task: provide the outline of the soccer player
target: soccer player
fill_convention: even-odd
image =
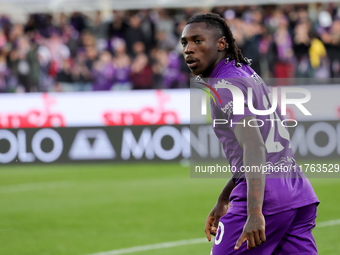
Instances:
[[[181,39],[183,56],[193,75],[216,87],[223,105],[211,103],[212,113],[212,119],[225,119],[228,124],[216,124],[213,128],[222,145],[229,164],[237,169],[222,191],[215,206],[207,217],[205,229],[208,240],[211,241],[211,234],[216,236],[211,255],[248,254],[268,255],[272,254],[309,255],[318,254],[315,242],[311,230],[315,227],[316,209],[319,202],[309,181],[301,172],[295,161],[290,145],[288,130],[274,119],[283,120],[279,109],[268,115],[256,115],[250,111],[248,103],[248,88],[252,88],[252,102],[255,109],[264,110],[271,108],[271,99],[270,92],[264,82],[253,70],[250,66],[251,61],[243,57],[235,42],[233,35],[225,20],[214,14],[202,14],[190,18],[182,33]],[[243,92],[244,100],[244,115],[234,115],[233,95],[230,89],[221,89],[216,85],[232,85]],[[262,171],[247,172],[241,170],[251,166],[262,170],[264,165],[270,170],[267,175]],[[281,169],[291,169],[285,172]]]

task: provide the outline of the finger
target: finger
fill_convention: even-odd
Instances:
[[[206,236],[208,241],[210,242],[211,241],[211,237],[210,232],[209,230],[205,230]]]
[[[206,225],[205,230],[206,236],[209,242],[211,241],[210,228],[211,227]]]
[[[257,246],[261,245],[262,241],[261,241],[259,232],[255,232],[254,234],[254,238],[256,246]]]
[[[266,240],[265,229],[264,229],[260,231],[260,238],[262,242],[266,242]]]
[[[213,218],[209,217],[208,216],[205,227],[205,231],[207,238],[210,243],[211,239],[211,234],[210,236],[211,230],[210,232],[211,228],[211,225]]]
[[[243,243],[247,240],[246,236],[243,232],[237,241],[236,244],[234,248],[236,250],[238,250]]]
[[[247,235],[247,237],[248,243],[247,241],[248,246],[247,248],[249,249],[257,247],[256,246],[254,238],[254,233],[251,233]]]

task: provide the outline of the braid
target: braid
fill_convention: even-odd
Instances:
[[[228,46],[227,52],[227,56],[231,60],[235,60],[236,63],[249,64],[249,63],[243,56],[240,49],[238,47],[229,26],[228,25],[225,20],[218,15],[216,14],[209,13],[207,14],[202,14],[191,17],[188,21],[187,24],[195,23],[199,23],[201,22],[206,24],[209,29],[215,29],[219,30],[221,36],[225,36],[226,39],[229,47]]]
[[[229,43],[229,47],[227,51],[228,55],[231,56],[232,59],[235,59],[235,62],[238,63],[248,64],[249,63],[245,60],[241,51],[238,47],[231,31],[229,26],[228,26],[224,20],[223,21],[224,25],[225,23],[225,27],[227,42]]]

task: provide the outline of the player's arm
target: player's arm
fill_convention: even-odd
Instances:
[[[229,198],[230,195],[235,186],[234,182],[232,178],[230,178],[230,179],[225,186],[220,194],[216,204],[209,214],[206,221],[205,230],[206,236],[210,243],[211,239],[211,234],[215,236],[217,230],[220,217],[224,216],[228,210]]]
[[[247,221],[244,227],[243,231],[236,244],[235,249],[239,248],[243,242],[247,241],[247,248],[249,249],[254,248],[266,240],[265,233],[265,220],[262,211],[265,183],[265,175],[262,171],[261,167],[265,165],[266,158],[265,155],[265,147],[262,136],[258,127],[251,127],[247,125],[237,125],[234,130],[235,135],[240,145],[243,149],[243,163],[246,168],[246,166],[255,167],[261,171],[247,172],[245,174],[247,185],[247,215],[248,213]],[[256,119],[252,116],[248,116],[241,120],[245,120],[245,123],[252,119]]]

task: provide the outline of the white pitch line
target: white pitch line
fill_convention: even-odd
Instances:
[[[200,238],[196,239],[182,240],[178,241],[161,243],[149,245],[137,246],[115,250],[90,254],[88,255],[117,255],[147,251],[160,249],[177,247],[180,246],[184,246],[193,244],[197,244],[206,243],[208,242],[206,238]],[[340,225],[340,219],[336,219],[318,223],[316,224],[316,228],[319,228],[331,226]]]
[[[340,225],[340,219],[335,219],[337,220],[331,220],[323,222],[317,223],[316,226],[318,228],[332,226],[336,225]]]
[[[198,239],[182,240],[178,241],[161,243],[150,245],[137,246],[123,249],[109,251],[96,253],[89,255],[116,255],[132,253],[144,251],[154,250],[159,249],[176,247],[194,244],[198,244],[202,243],[207,242],[207,238],[200,238]]]
[[[41,190],[57,188],[64,187],[73,182],[65,181],[55,181],[53,182],[48,182],[30,183],[20,184],[1,186],[0,189],[0,193],[8,193],[19,192],[35,190]]]

